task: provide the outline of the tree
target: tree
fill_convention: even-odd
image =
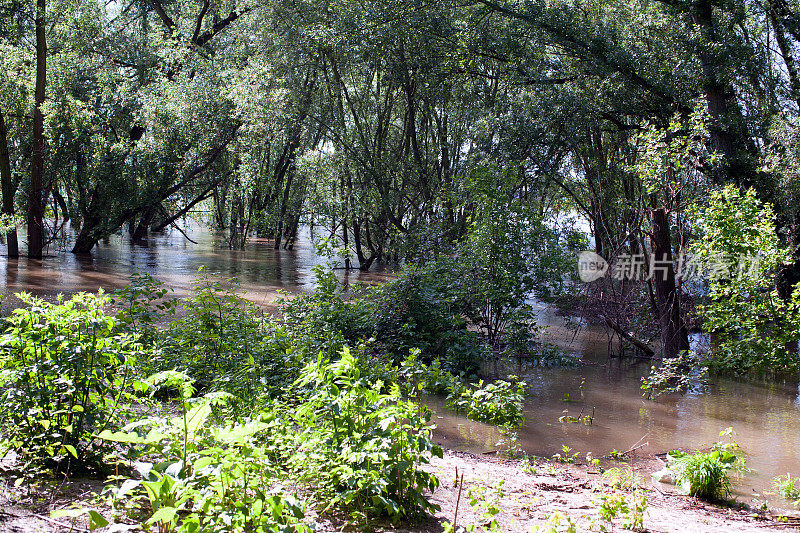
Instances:
[[[36,65],[34,100],[34,104],[31,111],[33,122],[33,144],[31,156],[31,180],[28,192],[28,207],[27,214],[28,236],[28,257],[36,259],[41,259],[44,245],[44,228],[42,198],[42,182],[45,164],[46,146],[46,141],[44,133],[44,116],[42,108],[45,101],[45,89],[47,73],[47,50],[45,18],[46,6],[46,0],[37,0],[35,19]]]

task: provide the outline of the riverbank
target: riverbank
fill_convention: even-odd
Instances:
[[[503,483],[502,494],[497,503],[501,511],[496,515],[502,531],[520,532],[544,525],[554,514],[562,513],[575,523],[578,531],[588,531],[595,523],[595,531],[602,521],[599,516],[598,502],[601,494],[615,491],[607,477],[584,466],[543,461],[527,472],[525,463],[497,458],[447,451],[443,459],[432,461],[431,469],[439,476],[442,485],[433,493],[432,501],[442,508],[436,515],[436,522],[452,521],[456,511],[459,488],[455,482],[456,470],[463,483],[458,510],[457,527],[481,523],[481,508],[471,506],[467,495],[470,488],[495,486],[499,482]],[[647,509],[644,514],[644,528],[650,532],[744,532],[774,530],[800,530],[800,520],[793,523],[779,522],[776,517],[782,513],[757,514],[746,508],[716,506],[677,494],[668,487],[656,487],[649,474],[657,467],[656,461],[645,459],[634,461],[632,468],[638,475],[647,498]],[[401,530],[411,532],[439,532],[435,523],[433,527]],[[617,519],[613,528],[606,522],[607,529],[622,530],[621,521]],[[631,491],[619,490],[628,496]]]
[[[442,533],[447,522],[456,522],[457,531],[475,524],[478,532],[488,521],[485,514],[488,503],[495,506],[499,531],[513,533],[531,531],[552,521],[553,516],[561,514],[575,524],[577,531],[598,531],[601,525],[612,531],[624,531],[619,518],[610,523],[599,518],[600,495],[615,492],[629,497],[632,491],[612,487],[609,479],[585,466],[542,461],[530,463],[487,456],[480,456],[446,450],[442,459],[436,458],[425,468],[439,477],[440,485],[430,496],[430,500],[441,508],[433,516],[417,522],[396,525],[374,524],[377,531],[405,533]],[[656,462],[645,459],[634,461],[633,466],[647,500],[644,522],[645,531],[655,533],[688,532],[729,532],[800,531],[800,518],[781,519],[782,512],[757,513],[745,506],[717,506],[675,494],[669,487],[657,486],[649,479]],[[56,480],[33,487],[26,484],[14,488],[13,478],[3,477],[0,498],[0,533],[37,531],[50,533],[87,530],[85,520],[50,519],[51,511],[74,506],[92,506],[93,493],[102,490],[102,483],[96,480],[78,479],[70,481]],[[317,525],[317,532],[326,533],[348,530],[343,525],[321,520]]]

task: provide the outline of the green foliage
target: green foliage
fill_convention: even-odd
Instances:
[[[660,363],[652,366],[649,375],[642,378],[641,388],[648,399],[653,399],[663,394],[680,393],[685,393],[693,389],[702,389],[707,385],[708,373],[708,368],[703,366],[704,362],[694,351],[683,351],[676,357],[662,359]]]
[[[384,384],[361,370],[363,364],[345,348],[339,360],[330,364],[322,359],[307,366],[294,388],[304,399],[296,408],[273,401],[242,422],[230,422],[224,411],[232,396],[214,391],[195,399],[192,380],[180,372],[163,372],[147,380],[155,387],[168,387],[179,391],[179,415],[169,419],[156,416],[133,422],[121,432],[104,431],[99,437],[129,448],[122,455],[127,460],[147,461],[143,480],[132,478],[108,486],[108,498],[139,518],[143,526],[155,526],[161,531],[311,531],[304,521],[306,505],[295,498],[298,491],[309,497],[320,513],[349,515],[357,524],[374,517],[387,517],[395,521],[435,510],[424,494],[438,487],[437,477],[420,469],[434,455],[441,456],[441,450],[432,443],[425,413],[415,404],[402,400],[397,384],[386,393]]]
[[[375,349],[383,351],[398,359],[405,356],[411,348],[418,348],[426,361],[439,360],[444,368],[455,373],[473,375],[477,372],[479,363],[488,355],[488,347],[477,334],[467,329],[468,323],[462,316],[462,302],[458,296],[461,286],[465,281],[457,269],[458,263],[448,258],[441,258],[419,267],[407,268],[394,280],[388,282],[376,290],[372,296],[373,302],[370,306],[374,320]]]
[[[25,306],[15,309],[8,321],[8,328],[0,339],[0,392],[4,406],[0,414],[0,428],[4,448],[16,449],[24,468],[53,467],[63,470],[75,468],[100,468],[107,447],[96,445],[93,435],[118,423],[127,410],[134,381],[134,366],[141,351],[133,336],[119,332],[114,318],[104,314],[109,302],[108,296],[81,293],[55,305],[21,292],[18,296]]]
[[[145,368],[153,371],[176,369],[187,373],[196,383],[199,390],[221,390],[229,392],[242,399],[259,397],[264,392],[273,395],[295,380],[303,363],[304,352],[297,349],[286,328],[273,322],[251,303],[238,294],[237,280],[218,281],[201,272],[193,284],[191,296],[183,304],[185,315],[170,323],[161,335],[157,357]]]
[[[742,192],[733,185],[711,193],[706,204],[694,208],[695,225],[700,235],[690,248],[698,262],[716,266],[709,271],[708,288],[708,301],[698,308],[705,328],[716,336],[715,350],[708,362],[711,369],[722,372],[736,374],[751,372],[796,372],[800,367],[800,360],[788,346],[797,343],[800,333],[800,292],[794,287],[792,298],[788,301],[780,297],[775,287],[775,276],[779,268],[788,261],[787,250],[781,246],[775,227],[775,215],[771,206],[758,200],[753,190]]]
[[[476,513],[478,519],[480,524],[480,528],[475,524],[471,524],[466,527],[467,532],[473,533],[477,531],[481,531],[487,533],[498,533],[502,530],[497,517],[501,514],[500,500],[504,497],[504,479],[494,484],[491,488],[480,486],[471,487],[468,491],[468,497],[470,505]]]
[[[612,493],[605,493],[600,496],[598,504],[598,513],[601,520],[613,525],[613,521],[618,518],[622,518],[622,528],[633,531],[644,531],[644,517],[647,507],[647,497],[645,491],[636,491],[628,497],[621,493],[616,492]],[[601,526],[601,530],[606,531],[605,526]]]
[[[795,506],[800,506],[800,478],[794,477],[787,473],[785,477],[781,475],[774,480],[775,489],[779,495],[788,501],[792,502]]]
[[[511,428],[523,426],[524,422],[523,404],[524,400],[524,382],[520,381],[515,383],[503,380],[498,380],[488,383],[481,380],[476,385],[471,385],[456,381],[447,398],[447,406],[463,414],[471,419],[486,422]],[[514,375],[509,377],[514,380]]]
[[[738,446],[734,443],[721,443],[717,442],[710,452],[699,452],[692,454],[679,451],[670,452],[667,456],[667,468],[674,476],[675,482],[682,493],[692,496],[712,501],[726,500],[731,494],[731,482],[728,471],[740,471],[744,469],[744,461],[738,454]],[[720,436],[730,435],[730,429],[720,432]]]
[[[450,301],[442,286],[442,265],[435,263],[420,269],[411,268],[404,271],[395,279],[375,288],[356,288],[348,294],[343,293],[334,274],[319,267],[315,268],[317,287],[313,293],[304,293],[284,302],[283,309],[286,325],[291,328],[295,341],[304,347],[310,356],[318,352],[335,354],[346,345],[353,346],[366,342],[368,351],[395,364],[401,362],[412,349],[419,349],[425,361],[439,360],[443,368],[460,374],[475,375],[479,361],[487,355],[487,346],[476,333],[468,331],[466,321],[458,314],[456,306]]]
[[[529,322],[533,312],[526,300],[534,293],[539,299],[548,300],[561,291],[568,273],[573,271],[574,258],[566,248],[572,234],[569,230],[558,232],[546,224],[543,217],[539,216],[513,194],[521,178],[517,168],[478,167],[467,179],[464,186],[476,203],[476,208],[463,239],[455,247],[456,264],[453,281],[454,297],[462,304],[462,313],[483,330],[492,345],[499,346],[502,334],[512,317],[519,322]],[[515,343],[521,344],[517,329]]]
[[[643,182],[648,195],[662,195],[661,202],[671,208],[679,201],[680,195],[692,191],[689,186],[696,186],[703,181],[699,168],[701,164],[711,168],[718,162],[720,154],[707,152],[709,133],[707,125],[709,118],[708,112],[704,103],[697,103],[688,119],[681,114],[674,115],[665,129],[651,123],[637,138],[641,146],[642,156],[636,159],[633,169]]]
[[[575,533],[579,532],[577,524],[565,513],[561,512],[556,512],[548,516],[548,517],[544,524],[538,525],[533,528],[531,532],[540,533]]]
[[[576,459],[580,452],[574,452],[570,447],[566,445],[562,445],[562,451],[553,455],[552,458],[554,461],[562,463],[574,463]]]
[[[286,324],[291,328],[295,337],[301,339],[303,344],[307,345],[311,354],[319,352],[330,354],[338,353],[345,345],[354,346],[370,338],[372,334],[373,324],[370,314],[370,308],[363,299],[358,298],[356,294],[344,294],[333,272],[318,266],[313,268],[316,279],[316,290],[310,293],[302,293],[284,301],[282,307]]]
[[[112,296],[112,301],[120,310],[114,315],[119,327],[139,336],[140,343],[149,343],[155,340],[157,333],[156,328],[158,322],[173,316],[177,305],[177,300],[166,297],[171,291],[166,288],[163,282],[146,273],[142,274],[137,272],[132,275],[128,284],[115,292]]]
[[[306,367],[296,387],[311,387],[308,399],[298,408],[295,420],[299,426],[298,445],[292,460],[301,476],[328,502],[327,508],[347,511],[355,517],[388,516],[394,521],[434,510],[434,506],[427,501],[424,492],[438,487],[438,479],[418,467],[428,462],[431,455],[442,456],[441,449],[432,443],[425,413],[418,405],[401,399],[399,386],[376,381],[360,370],[360,363],[346,348],[338,361],[329,364],[321,360]]]
[[[210,393],[198,398],[191,398],[194,388],[191,379],[178,372],[164,372],[149,379],[153,387],[170,387],[180,391],[179,407],[181,414],[173,418],[151,417],[131,423],[122,432],[102,432],[99,437],[129,448],[125,452],[126,459],[140,459],[139,468],[142,478],[121,479],[122,483],[111,483],[104,491],[113,507],[141,520],[141,526],[146,529],[155,528],[160,532],[181,531],[254,531],[263,532],[282,531],[305,532],[311,529],[301,521],[305,515],[304,507],[296,498],[280,488],[282,462],[278,456],[286,450],[281,440],[289,430],[274,413],[267,411],[243,423],[224,422],[218,425],[210,424],[213,409],[223,407],[231,396],[220,393]]]

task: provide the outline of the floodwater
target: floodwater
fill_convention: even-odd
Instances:
[[[797,383],[759,383],[717,379],[712,381],[707,393],[663,396],[654,401],[643,399],[640,378],[648,373],[651,362],[645,359],[609,357],[609,353],[619,353],[617,344],[610,344],[604,328],[583,323],[568,327],[551,309],[539,306],[539,323],[547,328],[549,341],[578,357],[582,364],[576,368],[543,368],[512,362],[490,367],[487,373],[499,377],[515,375],[526,382],[525,426],[518,431],[519,446],[529,454],[548,458],[561,452],[564,445],[579,453],[578,460],[583,462],[588,451],[596,458],[609,455],[613,450],[623,452],[635,447],[637,456],[650,456],[676,449],[692,450],[707,448],[717,441],[730,442],[730,438],[720,438],[720,432],[731,426],[751,471],[742,477],[734,487],[738,497],[745,502],[758,498],[779,507],[789,507],[786,501],[773,493],[773,478],[789,473],[800,477],[800,391]],[[443,398],[430,398],[429,403],[435,413],[438,442],[450,448],[481,453],[491,452],[501,437],[496,428],[455,416],[443,407]],[[558,422],[565,413],[577,417],[594,413],[592,424]]]
[[[664,397],[652,402],[641,397],[640,378],[647,373],[650,361],[633,358],[610,358],[608,353],[618,353],[618,346],[610,342],[603,328],[580,322],[571,326],[547,307],[540,306],[538,316],[548,341],[581,359],[579,368],[539,368],[513,363],[486,368],[490,376],[517,375],[527,383],[526,424],[519,432],[519,445],[530,454],[549,457],[568,445],[582,459],[589,451],[596,457],[642,445],[637,451],[640,455],[659,454],[679,447],[686,450],[707,447],[719,439],[719,432],[731,426],[752,471],[737,484],[737,493],[743,501],[757,496],[785,506],[779,497],[768,495],[774,477],[788,473],[800,477],[800,393],[797,383],[760,383],[716,380],[707,393]],[[195,228],[187,234],[198,244],[191,243],[178,233],[154,237],[146,245],[132,244],[118,235],[103,243],[88,258],[79,258],[65,251],[53,250],[41,261],[0,259],[0,285],[5,313],[16,304],[12,294],[24,290],[48,298],[80,291],[110,290],[125,285],[133,271],[148,272],[175,289],[175,296],[186,296],[199,267],[203,266],[209,274],[226,278],[237,277],[248,298],[268,308],[280,295],[279,290],[291,292],[313,289],[313,267],[328,261],[317,256],[306,232],[291,251],[273,250],[271,241],[253,241],[243,250],[227,249],[223,237]],[[442,398],[426,399],[435,412],[436,440],[450,448],[476,452],[492,451],[501,437],[495,428],[459,417],[444,409]],[[344,282],[378,282],[387,278],[388,272],[359,273],[336,270]],[[595,413],[592,425],[558,422],[565,411],[574,416]]]
[[[196,244],[189,241],[178,232],[152,236],[146,243],[133,243],[127,238],[115,235],[98,245],[89,256],[77,256],[64,249],[49,249],[41,261],[24,258],[10,260],[5,257],[5,245],[0,246],[0,270],[0,293],[3,297],[3,308],[6,312],[18,301],[12,296],[17,292],[26,291],[51,300],[59,293],[70,294],[82,291],[113,290],[128,284],[130,275],[136,272],[149,273],[174,290],[177,297],[186,297],[201,266],[208,274],[226,279],[237,278],[247,298],[267,308],[281,296],[278,291],[294,292],[313,289],[315,285],[314,266],[327,264],[328,259],[317,255],[306,230],[291,250],[273,250],[273,240],[252,239],[243,250],[228,249],[224,235],[205,231],[197,226],[190,226],[185,232]],[[386,275],[379,264],[370,272],[336,270],[339,279],[345,283],[382,281]]]

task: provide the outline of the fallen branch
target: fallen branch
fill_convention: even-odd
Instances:
[[[169,224],[176,229],[189,241],[194,244],[198,244],[198,242],[190,238],[184,231],[180,226],[173,221]]]
[[[653,349],[641,340],[637,339],[625,331],[608,317],[604,317],[606,325],[617,333],[622,339],[636,347],[651,357],[655,356],[655,353]]]

